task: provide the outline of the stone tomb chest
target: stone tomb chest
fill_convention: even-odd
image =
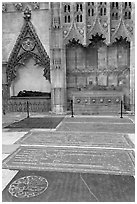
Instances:
[[[118,91],[89,91],[91,92],[84,91],[80,91],[78,92],[73,92],[73,102],[74,114],[93,115],[116,115],[120,114],[121,106],[121,101],[123,98],[123,93]]]

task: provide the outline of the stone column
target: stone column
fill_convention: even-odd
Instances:
[[[52,112],[56,113],[57,114],[62,114],[64,113],[66,109],[65,104],[65,94],[64,79],[64,74],[62,70],[56,69],[58,70],[54,70],[54,73],[52,75],[53,80],[52,83]]]
[[[132,2],[132,8],[131,17],[133,24],[131,24],[132,31],[131,34],[132,32],[132,37],[130,43],[130,109],[133,114],[135,113],[135,4],[136,3]]]
[[[66,77],[65,60],[64,62],[65,56],[65,50],[63,46],[62,26],[61,17],[61,3],[54,3],[56,2],[50,4],[52,5],[51,9],[51,18],[53,21],[51,24],[51,33],[50,48],[51,54],[50,61],[51,72],[50,70],[51,76],[51,88],[52,112],[58,114],[63,114],[66,110],[66,83],[65,81]]]
[[[8,110],[8,100],[10,97],[10,91],[9,86],[7,82],[7,78],[6,71],[7,63],[2,63],[2,105],[3,113],[6,113]]]
[[[134,112],[135,114],[135,45],[134,41],[131,41],[130,44],[130,108],[133,114]]]

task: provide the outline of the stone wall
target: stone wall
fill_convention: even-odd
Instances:
[[[23,6],[22,10],[17,10],[13,3],[4,3],[7,5],[7,9],[5,13],[4,11],[2,14],[2,39],[3,37],[2,44],[2,60],[4,61],[8,61],[9,56],[12,50],[17,38],[19,35],[24,22],[23,13],[24,9],[28,6],[32,11],[31,20],[39,37],[48,55],[50,55],[49,48],[49,25],[50,21],[49,16],[49,7],[48,2],[42,3],[41,2],[39,8],[34,10],[30,3],[26,3],[28,2],[24,3],[23,2]]]

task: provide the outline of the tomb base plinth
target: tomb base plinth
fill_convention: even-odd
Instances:
[[[118,91],[96,91],[84,92],[80,91],[78,92],[74,92],[73,95],[73,102],[74,114],[79,115],[79,114],[86,115],[119,115],[121,111],[121,100],[123,100],[123,93]]]

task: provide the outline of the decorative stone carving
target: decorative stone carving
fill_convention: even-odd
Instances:
[[[15,3],[14,5],[17,11],[22,11],[23,9],[23,4],[21,3]]]
[[[65,30],[63,32],[65,36],[67,33],[67,31]]]
[[[77,99],[77,103],[80,103],[80,99]]]
[[[82,45],[84,42],[84,28],[83,30],[85,23],[84,25],[83,10],[84,10],[83,3],[75,3],[72,5],[71,5],[68,3],[63,3],[62,5],[64,9],[63,15],[63,19],[65,19],[64,23],[63,24],[63,28],[66,32],[67,30],[67,34],[64,34],[64,43],[67,44],[74,39],[77,41],[78,39]],[[70,20],[68,22],[68,16]]]
[[[4,3],[2,5],[2,12],[6,12],[7,10],[7,5],[8,4]]]
[[[27,21],[29,21],[31,17],[31,9],[30,11],[29,7],[27,7],[24,12],[24,19]]]
[[[53,12],[52,16],[53,22],[52,20],[52,25],[54,29],[59,29],[60,27],[60,2],[58,2],[54,3],[56,2],[52,3],[53,8],[52,11]]]
[[[49,98],[37,97],[33,98],[33,97],[28,98],[22,97],[23,98],[17,97],[15,98],[11,98],[8,100],[7,109],[8,111],[13,112],[26,112],[27,110],[27,100],[29,103],[29,110],[33,112],[47,112],[51,110],[51,99]]]
[[[81,29],[79,30],[80,34],[83,34],[85,32],[83,31],[85,30]]]
[[[23,40],[22,44],[22,48],[26,51],[32,51],[35,47],[35,42],[33,41],[34,40],[29,37],[27,37]]]
[[[112,29],[111,36],[111,42],[117,41],[115,40],[122,38],[120,37],[127,38],[128,41],[130,41],[132,40],[133,30],[133,23],[131,18],[132,8],[132,3],[130,2],[119,3],[117,2],[112,2],[111,5],[111,25]],[[112,9],[112,4],[114,7],[114,3],[118,7],[114,9],[116,9],[115,12],[113,7]],[[112,14],[117,14],[117,16],[116,16]]]
[[[117,104],[119,102],[119,98],[117,98],[116,101]]]
[[[45,73],[42,75],[48,79],[50,79],[50,61],[49,57],[46,52],[36,33],[34,28],[30,20],[31,16],[31,12],[29,8],[27,7],[24,12],[24,19],[25,19],[23,27],[19,36],[18,37],[10,56],[8,61],[7,70],[7,78],[8,84],[10,84],[12,80],[13,81],[16,76],[16,73],[19,65],[24,65],[26,61],[29,57],[33,57],[35,60],[36,64],[38,64],[44,68],[43,72]],[[20,51],[21,49],[21,53]]]
[[[40,3],[38,2],[34,2],[33,1],[32,6],[34,10],[38,10],[40,7]]]
[[[88,40],[93,38],[91,37],[97,35],[95,34],[102,35],[105,40],[105,43],[108,44],[109,42],[108,25],[108,18],[107,14],[108,12],[107,7],[107,3],[105,2],[101,2],[101,3],[87,4],[87,9],[88,13],[87,16],[88,20],[87,35],[88,44],[91,42]],[[90,16],[89,13],[89,8],[90,10]]]
[[[104,101],[101,97],[100,102],[100,103],[104,103],[102,102]]]

